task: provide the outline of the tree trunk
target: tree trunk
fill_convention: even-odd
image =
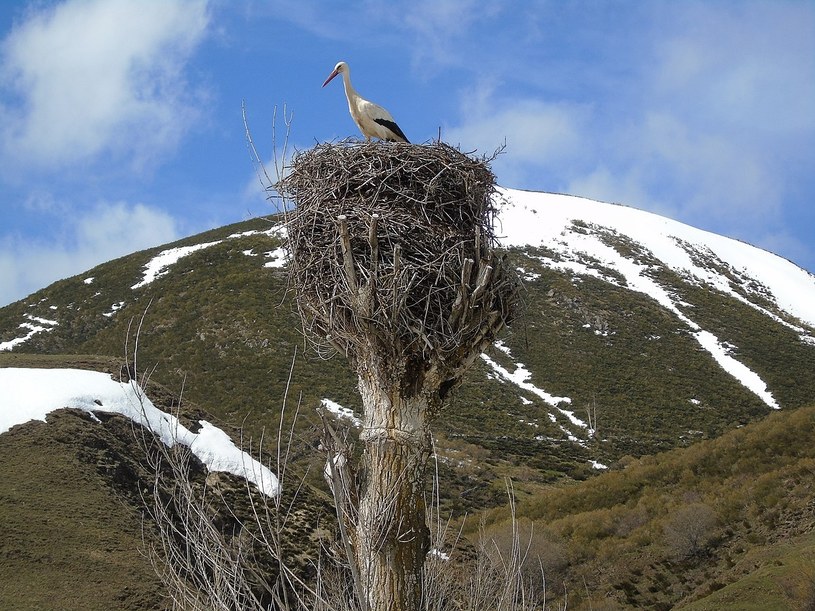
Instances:
[[[427,527],[424,494],[425,471],[430,449],[429,427],[426,421],[427,401],[423,396],[403,397],[398,384],[383,384],[380,371],[360,376],[359,383],[365,414],[365,423],[360,438],[365,444],[354,547],[359,577],[369,611],[415,611],[420,608],[422,593],[422,569],[429,546],[429,532]]]
[[[475,160],[442,143],[424,146],[321,145],[293,160],[291,173],[276,186],[281,195],[294,197],[298,205],[286,219],[291,258],[290,272],[304,328],[322,345],[329,344],[348,357],[358,376],[364,411],[364,425],[359,439],[365,446],[360,465],[346,473],[334,473],[339,464],[330,439],[328,463],[341,528],[353,576],[356,596],[364,611],[417,611],[423,604],[422,573],[430,542],[424,497],[426,464],[431,450],[430,422],[439,412],[443,398],[458,384],[465,370],[510,319],[518,294],[518,284],[503,256],[493,252],[497,192],[495,178],[483,160]]]

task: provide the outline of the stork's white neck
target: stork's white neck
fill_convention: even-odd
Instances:
[[[352,85],[350,77],[350,68],[346,66],[345,70],[342,73],[344,87],[346,95],[349,99],[349,100],[353,97],[359,97],[359,95]]]

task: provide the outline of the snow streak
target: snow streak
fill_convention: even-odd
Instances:
[[[237,447],[225,432],[204,420],[198,421],[201,428],[197,434],[184,427],[176,417],[158,409],[135,382],[125,383],[115,381],[108,375],[100,372],[70,369],[48,369],[2,368],[0,372],[0,388],[4,389],[0,403],[0,434],[13,426],[33,420],[45,420],[48,413],[61,408],[81,409],[93,417],[96,412],[117,413],[125,416],[149,429],[170,447],[177,443],[188,446],[210,471],[229,472],[253,482],[266,496],[277,496],[280,490],[278,479],[270,470]]]
[[[621,235],[635,241],[668,268],[681,272],[706,286],[715,288],[754,307],[758,307],[731,288],[728,279],[717,272],[698,266],[690,255],[689,243],[696,244],[696,252],[705,249],[726,262],[731,258],[752,254],[762,261],[774,261],[777,265],[777,276],[794,279],[798,288],[806,291],[811,287],[815,304],[815,278],[806,283],[806,273],[785,260],[745,244],[687,226],[672,220],[635,209],[566,196],[505,190],[506,200],[501,215],[505,233],[504,244],[542,246],[555,252],[556,258],[540,257],[540,262],[549,268],[579,275],[587,275],[647,295],[671,312],[690,329],[697,342],[729,374],[773,409],[781,408],[760,376],[732,356],[728,347],[681,311],[679,301],[650,275],[656,267],[625,257],[602,239],[604,234]],[[779,306],[789,294],[788,280],[773,279],[766,273],[754,274],[752,269],[742,268],[740,274],[748,278],[758,278],[764,287],[773,285]],[[815,305],[786,302],[787,310],[803,319],[815,320]],[[608,270],[620,274],[626,282],[623,286]],[[809,335],[804,328],[795,327],[803,335]]]

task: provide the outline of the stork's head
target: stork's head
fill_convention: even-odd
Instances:
[[[332,72],[325,81],[322,86],[324,87],[334,78],[339,74],[348,72],[349,68],[347,63],[343,61],[339,61]]]

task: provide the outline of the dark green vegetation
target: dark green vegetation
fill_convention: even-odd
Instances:
[[[766,608],[786,608],[809,595],[795,572],[813,577],[804,552],[812,550],[812,506],[800,503],[805,461],[813,459],[796,436],[812,424],[801,407],[815,403],[815,347],[800,340],[795,332],[737,300],[689,283],[665,268],[653,274],[684,302],[683,310],[699,325],[735,346],[733,354],[762,377],[784,410],[762,424],[788,430],[792,438],[771,447],[752,444],[759,436],[744,438],[717,463],[727,473],[717,473],[692,461],[717,445],[698,445],[742,426],[764,420],[771,409],[719,367],[676,316],[645,295],[599,279],[552,271],[539,260],[552,254],[540,249],[517,250],[510,254],[525,274],[522,312],[503,340],[513,356],[494,349],[489,356],[512,373],[518,361],[531,371],[530,382],[549,393],[573,400],[560,406],[585,421],[595,410],[598,433],[593,439],[530,391],[499,380],[479,359],[435,425],[444,512],[464,513],[505,504],[505,477],[511,477],[525,514],[548,524],[544,534],[554,573],[569,580],[570,608],[576,608],[583,577],[597,596],[591,603],[596,610],[607,593],[609,607],[664,607],[706,596],[720,596],[706,608],[726,608],[725,602],[759,598],[747,591],[778,592]],[[266,430],[265,447],[272,448],[288,384],[287,424],[300,404],[292,459],[295,468],[322,496],[324,489],[316,408],[323,397],[359,411],[356,383],[342,356],[318,357],[303,337],[288,293],[285,269],[263,267],[264,254],[280,246],[279,238],[261,233],[273,226],[271,220],[255,219],[113,261],[49,287],[0,310],[0,343],[22,335],[30,315],[60,323],[0,356],[2,366],[84,366],[117,373],[128,352],[131,357],[139,323],[138,369],[204,412],[208,420],[256,442]],[[0,523],[22,534],[0,549],[0,607],[7,608],[47,570],[66,579],[60,587],[86,588],[76,596],[99,597],[99,608],[127,608],[127,602],[111,602],[128,584],[133,608],[149,608],[156,585],[147,561],[136,552],[141,536],[137,503],[113,485],[110,473],[86,465],[80,446],[103,447],[111,441],[103,436],[63,443],[43,424],[32,423],[0,437]],[[163,249],[220,241],[182,258],[151,284],[132,290],[142,278],[143,266]],[[665,533],[681,530],[681,508],[688,508],[687,521],[713,524],[683,559]],[[71,584],[70,575],[104,575],[79,560],[95,553],[107,568],[105,587],[84,579]],[[617,235],[607,238],[618,250],[645,262],[649,256]],[[68,604],[49,607],[43,590],[34,589],[24,608],[72,608]],[[590,459],[612,466],[613,471],[598,477]],[[59,489],[50,505],[42,496],[51,485]],[[105,514],[84,513],[83,498]],[[75,538],[54,536],[52,528],[77,533]],[[73,414],[77,427],[92,421]],[[570,442],[564,429],[584,442]],[[748,493],[743,499],[720,493]],[[747,426],[729,435],[747,435]]]

